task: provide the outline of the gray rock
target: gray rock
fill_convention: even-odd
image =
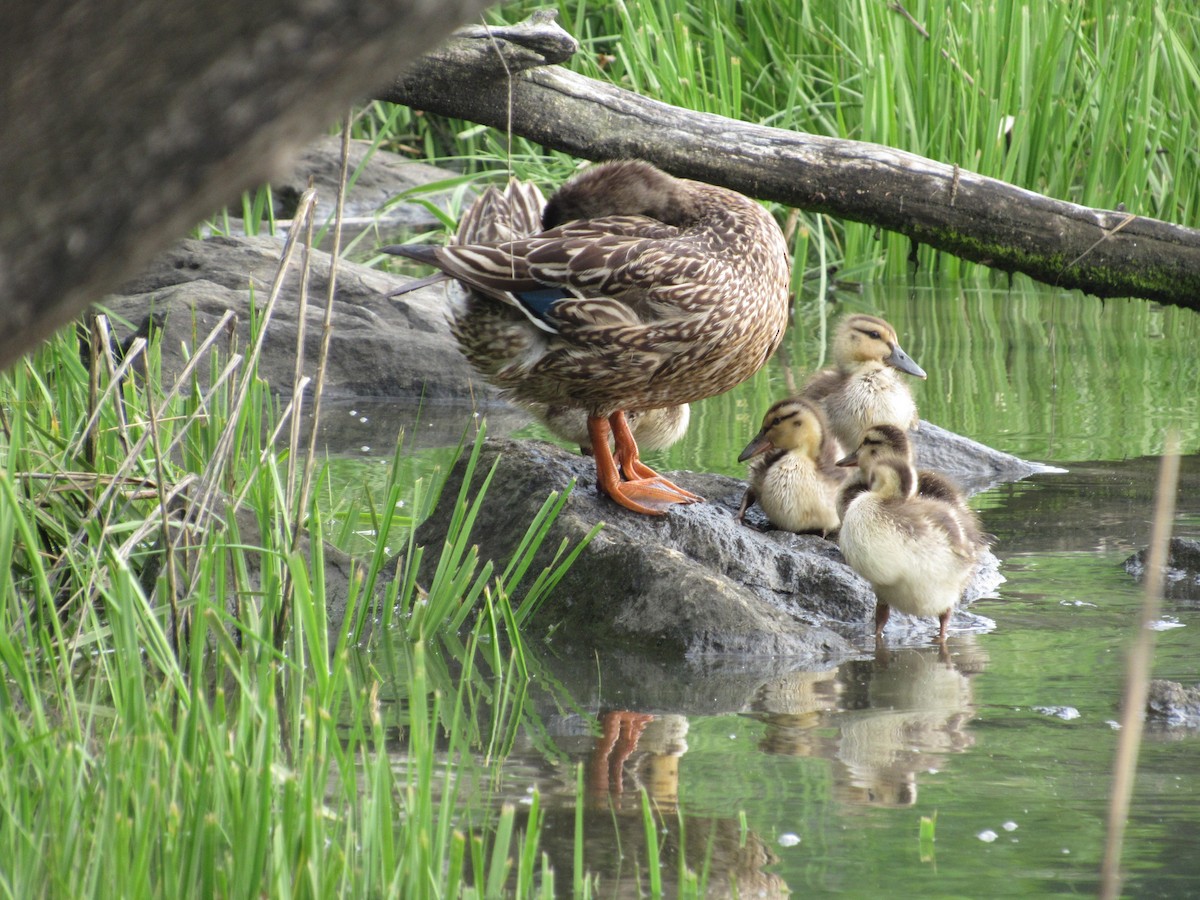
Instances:
[[[1162,680],[1155,680],[1150,682],[1147,703],[1147,712],[1148,723],[1175,728],[1200,729],[1200,687],[1187,687],[1177,682]]]
[[[387,295],[405,280],[343,260],[339,265],[330,356],[325,388],[325,398],[394,397],[487,402],[496,392],[472,372],[449,332],[442,289],[438,286],[390,300]],[[151,267],[102,302],[106,308],[136,327],[148,314],[166,318],[161,335],[163,380],[172,380],[182,369],[188,354],[205,338],[227,309],[237,314],[237,347],[244,352],[250,345],[250,304],[263,308],[278,268],[282,245],[277,238],[214,237],[203,240],[187,239],[157,259]],[[286,277],[259,363],[258,374],[279,392],[290,392],[295,362],[299,303],[299,272],[297,263]],[[330,259],[327,253],[312,251],[305,340],[306,374],[315,374],[321,338]]]
[[[922,419],[917,430],[909,432],[918,466],[936,471],[949,476],[969,493],[975,493],[1005,482],[1017,481],[1037,473],[1060,473],[1066,470],[1048,465],[1027,461],[983,445]]]
[[[1167,565],[1163,587],[1164,596],[1173,600],[1200,601],[1200,541],[1186,538],[1171,538],[1168,545]],[[1145,576],[1146,560],[1150,550],[1143,549],[1127,559],[1124,564],[1125,570],[1136,579],[1140,581]]]
[[[373,231],[378,237],[372,240],[385,243],[402,230],[425,230],[444,227],[442,223],[423,203],[407,202],[401,196],[409,192],[447,212],[467,200],[455,193],[473,195],[465,186],[418,190],[425,186],[455,178],[458,174],[434,166],[410,161],[398,154],[372,148],[372,142],[358,140],[349,142],[349,174],[351,178],[344,201],[343,220],[343,242],[364,231]],[[271,181],[276,219],[292,219],[300,197],[312,177],[318,199],[318,223],[328,224],[333,220],[341,167],[341,136],[326,136],[307,145],[289,174]]]
[[[821,665],[853,656],[874,645],[867,624],[876,603],[869,585],[844,563],[835,544],[815,536],[760,531],[737,523],[734,517],[745,483],[720,475],[679,472],[669,474],[681,486],[706,497],[709,502],[674,508],[666,517],[646,517],[627,512],[596,493],[593,462],[542,442],[488,441],[478,467],[484,473],[500,459],[471,536],[482,557],[503,566],[517,549],[524,529],[551,490],[565,490],[573,478],[577,485],[534,562],[535,571],[545,566],[563,541],[573,547],[600,521],[605,526],[567,572],[535,619],[537,626],[554,631],[555,638],[586,647],[618,645],[648,649],[666,657],[783,656]],[[439,507],[417,532],[418,544],[440,548],[447,536],[465,466],[461,461],[451,472]],[[930,639],[933,624],[897,614],[888,640]],[[998,581],[996,562],[990,553],[968,595],[971,599],[992,589]],[[990,621],[959,608],[951,622],[954,630],[988,630]],[[437,560],[427,555],[420,576],[426,584]]]

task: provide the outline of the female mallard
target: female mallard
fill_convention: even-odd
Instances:
[[[724,392],[756,373],[779,345],[787,319],[788,253],[779,227],[762,206],[731,190],[673,177],[642,161],[622,161],[589,167],[562,186],[546,205],[539,224],[530,214],[536,202],[526,188],[510,185],[506,195],[492,189],[478,201],[488,205],[469,218],[458,243],[443,247],[397,246],[383,249],[429,263],[469,287],[467,303],[453,313],[453,329],[464,355],[484,377],[520,404],[575,407],[585,411],[600,489],[626,508],[646,514],[663,514],[670,505],[699,500],[641,463],[625,412],[681,405]],[[476,220],[499,214],[510,216],[502,226],[476,230]],[[616,451],[609,451],[610,428]]]
[[[822,403],[834,435],[843,449],[848,452],[859,446],[867,429],[876,424],[891,424],[906,430],[918,427],[917,409],[910,390],[897,373],[903,372],[925,379],[926,373],[900,347],[894,330],[884,319],[862,314],[856,314],[843,319],[836,330],[832,348],[834,366],[817,372],[808,381],[801,392],[803,397]]]
[[[744,515],[752,503],[757,502],[774,527],[793,532],[820,532],[823,536],[838,529],[839,518],[835,508],[835,494],[845,472],[836,466],[836,448],[823,414],[818,405],[802,398],[789,398],[776,403],[766,413],[760,431],[737,458],[742,462],[749,460],[749,483],[736,518],[744,524]]]
[[[892,606],[914,616],[937,616],[939,620],[939,642],[943,642],[952,607],[958,602],[977,564],[979,553],[985,545],[976,517],[965,504],[919,495],[907,437],[899,428],[884,425],[870,428],[856,452],[839,461],[839,465],[859,465],[870,489],[855,496],[844,513],[839,534],[839,545],[848,564],[871,583],[877,597],[875,616],[875,639],[880,640]]]

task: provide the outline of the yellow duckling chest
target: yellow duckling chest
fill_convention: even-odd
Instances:
[[[787,453],[768,466],[755,467],[751,474],[751,484],[757,497],[757,502],[772,525],[779,529],[796,532],[818,531],[828,533],[837,530],[839,522],[835,507],[836,486],[819,471],[813,460],[799,453]]]
[[[825,409],[835,435],[844,449],[852,449],[859,446],[867,429],[874,425],[893,425],[906,431],[916,427],[918,420],[917,408],[909,388],[893,368],[880,368],[850,377],[841,389],[825,398]]]

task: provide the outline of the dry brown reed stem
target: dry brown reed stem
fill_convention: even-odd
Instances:
[[[182,624],[178,602],[179,594],[179,580],[175,557],[175,539],[171,529],[171,517],[166,488],[166,475],[163,463],[163,450],[159,437],[159,421],[152,390],[147,389],[145,399],[153,452],[162,534],[162,552],[164,556],[171,617],[171,627],[169,637],[176,658],[180,660],[183,639],[181,631]],[[185,532],[181,529],[178,536],[183,537]]]
[[[339,179],[336,197],[326,296],[322,325],[322,334],[313,393],[313,410],[309,438],[298,496],[289,490],[289,497],[296,497],[291,537],[291,548],[294,553],[298,549],[303,531],[315,462],[323,390],[327,369],[332,329],[333,302],[336,294],[337,274],[341,245],[345,193],[349,176],[349,155],[352,112],[348,112],[343,120]],[[276,624],[276,642],[281,642],[289,611],[291,595],[289,582]],[[314,216],[310,215],[308,221],[305,261],[305,273],[301,296],[302,314],[307,300],[307,265],[311,248]],[[297,459],[299,415],[295,415],[292,433],[290,460]],[[289,487],[295,469],[289,464]],[[302,342],[302,327],[296,341]],[[298,347],[297,356],[301,359],[302,347]],[[300,371],[298,362],[297,379]]]
[[[219,439],[210,464],[206,470],[204,480],[205,489],[197,509],[208,509],[220,488],[222,473],[226,470],[242,410],[247,402],[253,379],[252,374],[256,367],[285,278],[294,254],[298,229],[293,227],[286,238],[280,262],[265,305],[259,317],[259,327],[255,342],[246,355],[242,376],[228,414],[228,421]],[[293,222],[301,223],[305,216],[311,215],[315,199],[315,191],[310,188],[301,193]]]
[[[296,549],[300,526],[303,516],[303,505],[297,500],[296,487],[300,431],[304,396],[309,380],[304,374],[308,294],[311,277],[315,216],[317,205],[313,180],[310,175],[307,191],[314,192],[314,200],[306,216],[293,222],[293,231],[303,224],[304,241],[302,245],[295,345],[295,355],[288,448],[286,484],[282,510],[285,521],[292,520],[289,530],[292,536],[289,546],[292,551]],[[281,571],[282,587],[280,604],[274,620],[273,640],[276,650],[282,650],[291,613],[294,595],[294,584],[289,567],[284,566]],[[274,441],[274,436],[264,449],[264,454],[271,450]],[[289,517],[288,505],[295,504]]]
[[[127,455],[92,507],[102,517],[101,528],[106,531],[113,511],[110,506],[116,493],[121,490],[139,461],[141,452],[151,437],[150,430],[143,430],[141,436],[130,447],[127,435],[123,435],[123,442],[128,448]],[[139,338],[132,343],[120,367],[109,365],[110,381],[105,393],[101,396],[83,432],[94,426],[99,414],[99,409],[116,391],[128,368],[145,347],[145,339]],[[84,541],[88,532],[86,524],[80,526],[67,543],[58,559],[47,575],[47,579],[51,584],[57,579],[73,553]],[[163,406],[167,405],[189,381],[191,373],[216,335],[215,331],[185,367],[176,383],[163,399]],[[82,433],[68,449],[69,454],[78,453],[81,447]],[[101,343],[111,349],[111,341],[106,339]],[[94,595],[94,586],[87,591],[89,596]],[[101,569],[93,570],[93,579]]]
[[[1130,805],[1144,720],[1155,635],[1152,625],[1159,613],[1169,539],[1172,529],[1179,469],[1178,434],[1172,430],[1167,436],[1157,487],[1154,523],[1144,574],[1142,612],[1130,650],[1110,801],[1105,852],[1102,863],[1100,897],[1104,900],[1119,897],[1121,885],[1120,863],[1124,833]]]
[[[348,112],[343,122],[339,180],[335,203],[335,209],[326,298],[322,324],[322,332],[313,397],[313,413],[301,490],[296,530],[293,536],[293,550],[299,538],[301,522],[300,516],[307,507],[308,499],[314,466],[322,397],[327,370],[333,326],[332,321],[342,238],[343,215],[345,198],[349,176],[350,140],[352,113]]]

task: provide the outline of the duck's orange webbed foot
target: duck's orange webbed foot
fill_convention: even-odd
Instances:
[[[595,453],[599,488],[617,503],[633,511],[650,515],[664,515],[671,505],[698,502],[704,498],[677,486],[641,462],[635,441],[622,412],[618,411],[606,420],[589,416],[588,423],[589,433]],[[616,448],[615,453],[608,450],[608,437],[610,426]]]

